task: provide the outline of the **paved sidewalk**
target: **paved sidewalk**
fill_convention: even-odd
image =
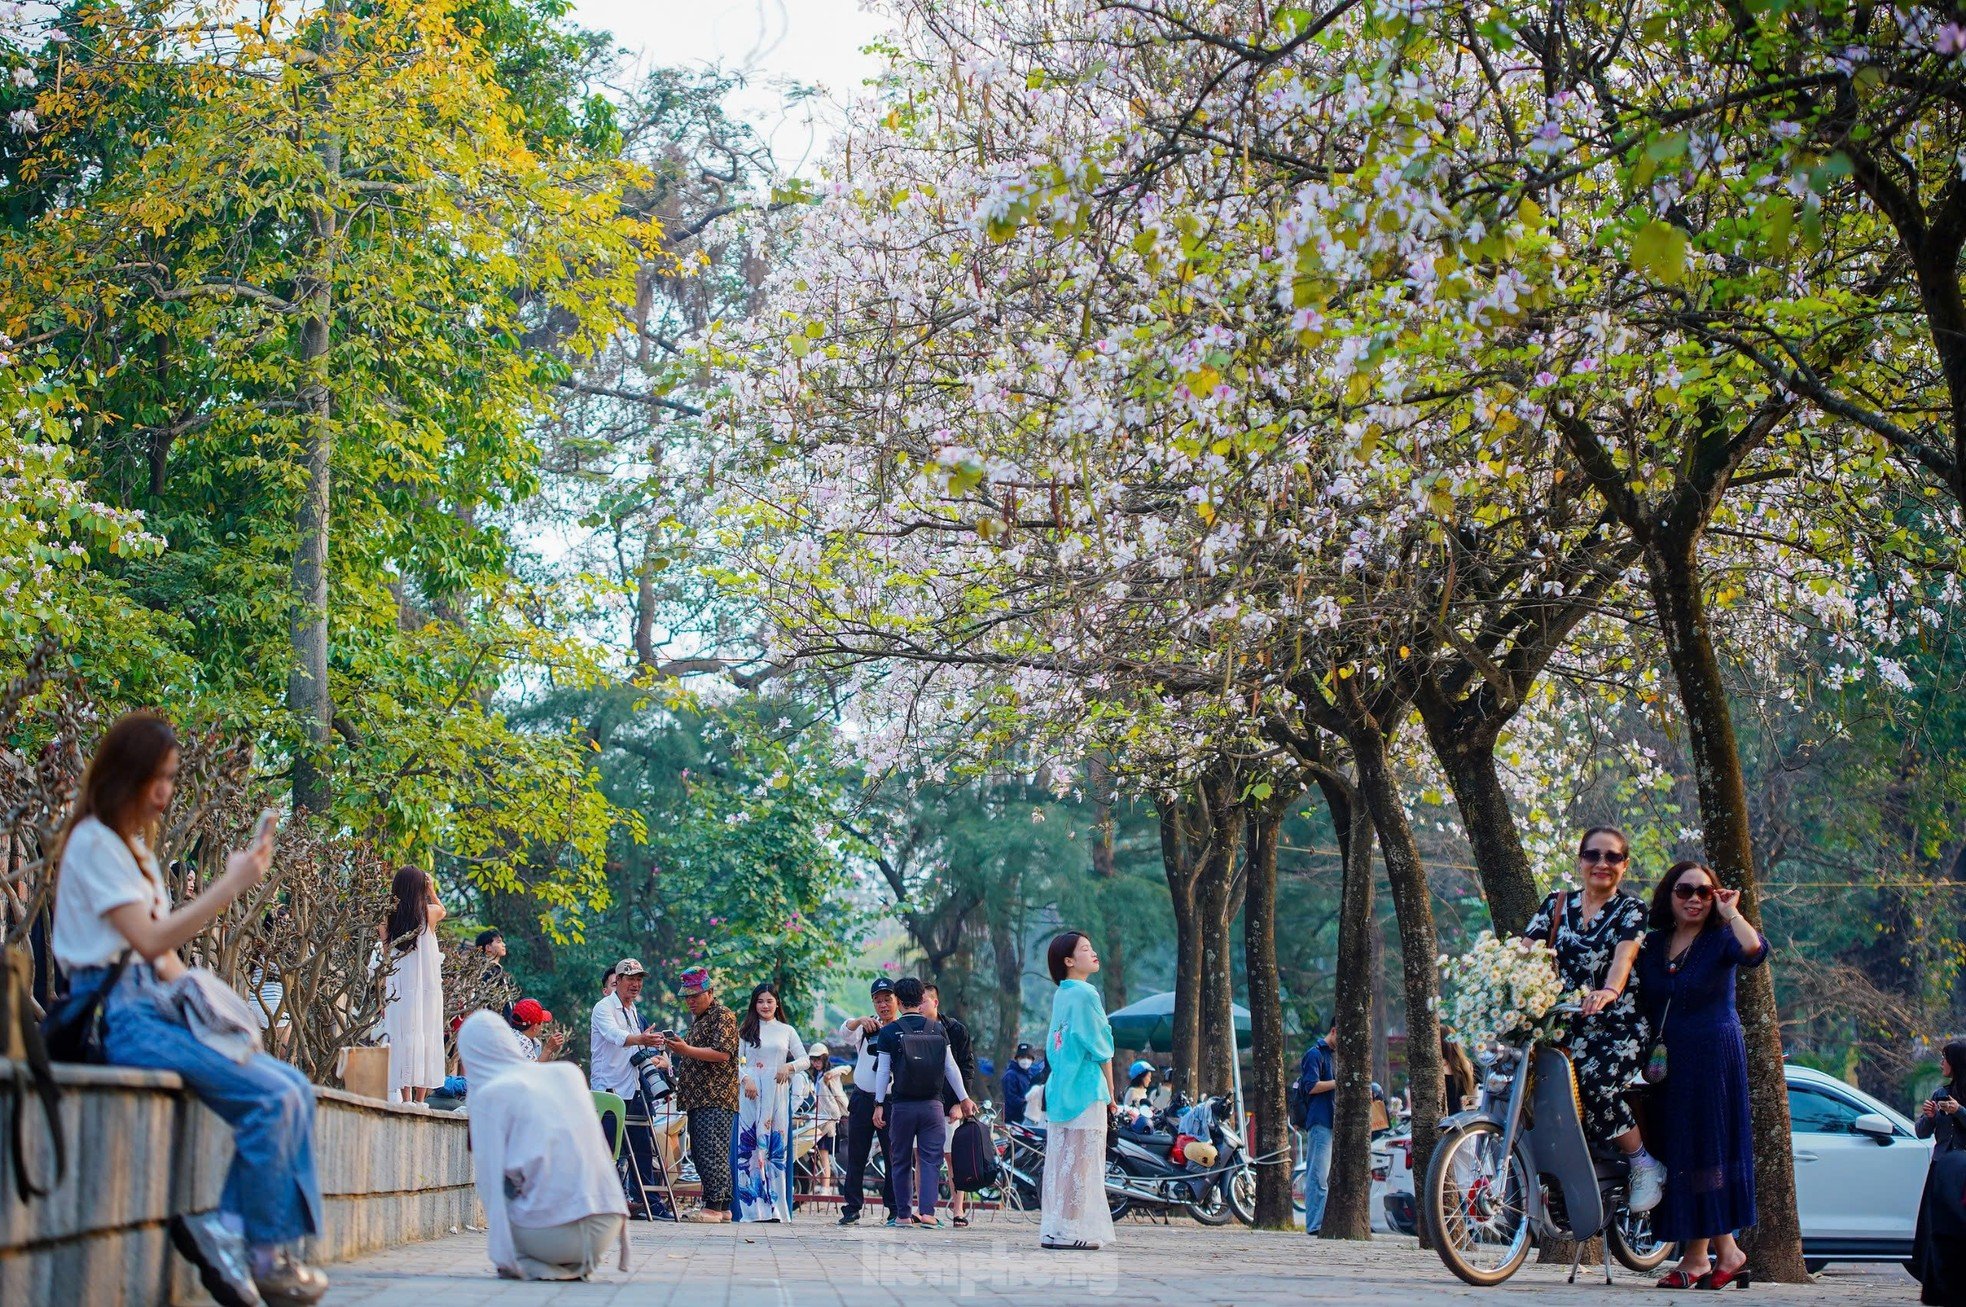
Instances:
[[[928,1307],[954,1303],[1024,1307],[1091,1300],[1186,1307],[1300,1307],[1307,1301],[1390,1304],[1451,1297],[1499,1300],[1524,1293],[1546,1304],[1606,1302],[1601,1270],[1594,1283],[1564,1284],[1565,1270],[1531,1264],[1500,1291],[1464,1286],[1411,1239],[1384,1235],[1367,1244],[1344,1244],[1241,1229],[1122,1222],[1118,1247],[1089,1254],[1046,1253],[1038,1249],[1035,1218],[983,1216],[970,1230],[890,1231],[876,1224],[842,1231],[827,1218],[802,1219],[791,1226],[633,1225],[631,1272],[606,1271],[589,1283],[519,1283],[497,1279],[483,1255],[484,1235],[469,1233],[329,1268],[335,1284],[327,1303],[448,1307],[533,1304],[656,1307],[750,1307],[754,1305]],[[1834,1267],[1811,1287],[1753,1285],[1748,1307],[1793,1303],[1916,1304],[1917,1284],[1896,1267]],[[1618,1267],[1615,1302],[1688,1304],[1685,1295],[1660,1292]]]

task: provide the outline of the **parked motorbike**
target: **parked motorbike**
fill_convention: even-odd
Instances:
[[[1179,1098],[1157,1117],[1153,1133],[1120,1128],[1109,1141],[1104,1183],[1112,1217],[1117,1220],[1137,1205],[1162,1213],[1182,1211],[1205,1224],[1220,1226],[1233,1218],[1253,1226],[1255,1214],[1253,1167],[1239,1133],[1231,1126],[1226,1099],[1207,1099],[1204,1112],[1189,1117],[1189,1124],[1205,1130],[1206,1138],[1196,1134],[1193,1156],[1184,1145],[1179,1156],[1174,1152],[1180,1136],[1174,1129],[1187,1105]],[[1017,1205],[1028,1209],[1041,1207],[1045,1130],[1020,1123],[1005,1123],[996,1133],[1000,1169]]]
[[[1627,1206],[1629,1166],[1616,1148],[1587,1139],[1574,1066],[1566,1049],[1532,1036],[1479,1056],[1486,1092],[1479,1106],[1444,1119],[1428,1172],[1419,1212],[1446,1267],[1469,1284],[1491,1286],[1504,1282],[1521,1267],[1534,1240],[1569,1239],[1580,1247],[1569,1277],[1574,1284],[1585,1241],[1602,1234],[1613,1258],[1641,1275],[1657,1269],[1672,1249],[1653,1235],[1648,1214],[1633,1212]],[[1576,1004],[1557,1007],[1557,1015],[1576,1015]],[[1611,1257],[1605,1258],[1605,1279],[1611,1283]]]
[[[1232,1125],[1233,1111],[1226,1098],[1205,1099],[1199,1111],[1190,1112],[1178,1096],[1156,1119],[1152,1133],[1121,1127],[1109,1142],[1106,1179],[1107,1193],[1118,1217],[1137,1204],[1159,1212],[1184,1211],[1203,1224],[1219,1226],[1233,1218],[1252,1226],[1255,1218],[1254,1171],[1239,1131]],[[1183,1117],[1194,1144],[1181,1145]]]

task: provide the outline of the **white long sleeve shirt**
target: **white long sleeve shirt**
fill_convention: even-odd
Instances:
[[[892,1086],[892,1058],[885,1050],[878,1053],[873,1085],[873,1092],[878,1103],[888,1103]],[[945,1046],[945,1078],[959,1101],[968,1098],[959,1068],[951,1050]],[[905,1019],[914,1013],[905,1013],[897,1021]]]
[[[616,1093],[624,1099],[632,1098],[640,1089],[640,1077],[629,1058],[636,1049],[626,1043],[628,1037],[644,1030],[638,1011],[631,1007],[625,1007],[616,995],[609,994],[596,1003],[592,1011],[590,1027],[590,1086],[595,1091]]]
[[[877,1069],[877,1051],[875,1045],[876,1034],[868,1034],[855,1023],[856,1019],[851,1019],[836,1033],[835,1042],[849,1046],[854,1050],[853,1087],[858,1090],[871,1092]]]

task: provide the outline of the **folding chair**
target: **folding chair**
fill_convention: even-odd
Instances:
[[[634,1162],[632,1150],[626,1147],[628,1130],[639,1126],[649,1132],[651,1156],[658,1173],[658,1182],[667,1197],[670,1213],[679,1211],[663,1154],[655,1135],[652,1118],[629,1116],[626,1101],[612,1092],[595,1091],[592,1096],[604,1129],[614,1140],[614,1159],[619,1173],[625,1164],[626,1174],[633,1178],[635,1194],[645,1210],[653,1211],[648,1187]]]

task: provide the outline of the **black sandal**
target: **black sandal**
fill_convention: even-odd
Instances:
[[[960,1229],[969,1227],[970,1223],[970,1218],[966,1215],[952,1217],[952,1227]]]

